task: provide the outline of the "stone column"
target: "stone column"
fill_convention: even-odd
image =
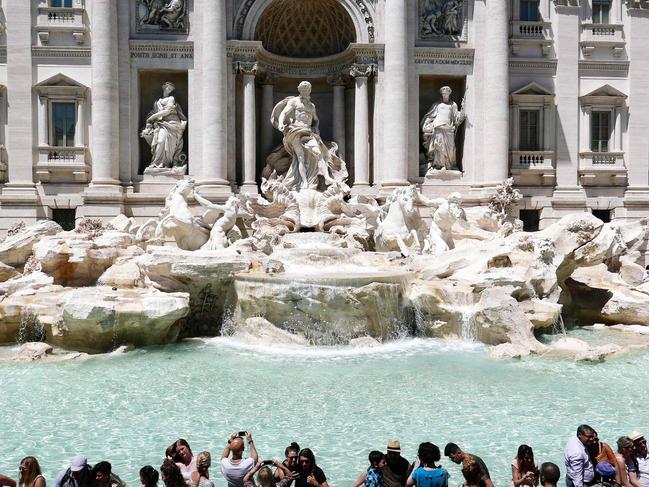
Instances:
[[[31,36],[32,28],[31,1],[9,1],[4,6],[7,23],[10,27],[6,29],[7,47],[7,76],[7,111],[8,121],[6,145],[8,160],[8,182],[2,190],[3,195],[8,194],[29,194],[35,198],[35,193],[32,173],[35,153],[32,126],[32,88],[33,84],[31,51],[32,41]]]
[[[203,161],[197,173],[198,184],[210,187],[211,192],[228,194],[230,190],[227,174],[227,80],[226,25],[226,1],[202,0],[202,6],[200,12],[203,22],[202,46],[203,100]]]
[[[385,30],[386,34],[385,45],[383,83],[383,162],[381,186],[388,191],[395,187],[408,185],[408,89],[409,83],[408,74],[409,52],[408,48],[409,40],[407,25],[409,12],[407,0],[385,0]]]
[[[45,96],[39,96],[38,113],[38,142],[39,146],[45,146],[49,145],[48,106],[48,98]]]
[[[258,194],[258,188],[256,182],[256,117],[255,94],[255,79],[257,71],[257,63],[238,62],[236,67],[238,73],[241,73],[243,77],[243,143],[242,147],[243,171],[243,182],[241,188],[241,192]]]
[[[369,166],[369,121],[368,98],[368,79],[374,72],[374,66],[355,64],[350,68],[350,74],[355,80],[354,134],[354,181],[353,190],[356,192],[365,192],[369,189],[370,183],[369,179],[370,175]]]
[[[345,77],[340,75],[329,77],[328,82],[333,86],[333,120],[332,124],[333,132],[333,139],[338,146],[338,154],[344,161],[345,157],[345,100],[345,86],[346,82]]]
[[[93,0],[92,23],[93,28],[92,43],[92,129],[92,186],[101,187],[110,191],[112,187],[119,185],[119,113],[118,68],[117,3],[113,0]]]
[[[271,123],[271,117],[274,106],[274,83],[278,80],[276,76],[270,73],[266,73],[261,81],[262,87],[261,116],[260,139],[260,157],[263,167],[268,156],[274,148],[273,139],[273,133],[274,129]]]
[[[484,100],[485,120],[483,149],[484,153],[483,183],[496,184],[507,178],[509,171],[508,165],[509,101],[509,82],[508,73],[509,51],[507,33],[509,29],[508,0],[486,0],[486,34],[484,39],[486,50],[486,62],[484,80]]]
[[[557,123],[560,128],[557,132],[556,151],[556,186],[553,196],[554,217],[558,218],[569,212],[582,211],[585,207],[585,194],[579,182],[579,162],[580,130],[583,138],[590,130],[590,121],[579,117],[579,75],[578,71],[580,28],[580,9],[579,2],[569,2],[562,0],[554,0],[556,9],[555,38],[557,57],[556,88]],[[588,138],[587,145],[591,144]]]
[[[625,157],[628,175],[628,187],[626,191],[624,204],[629,217],[638,217],[645,216],[649,210],[649,137],[649,86],[646,81],[649,77],[649,46],[646,35],[649,30],[649,9],[645,2],[631,1],[628,7],[628,22],[626,31],[628,55],[632,61],[629,66],[629,96],[627,102],[632,111],[628,119],[628,144],[625,150]]]

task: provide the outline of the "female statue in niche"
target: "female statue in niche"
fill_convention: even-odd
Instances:
[[[176,89],[172,82],[167,82],[162,85],[163,96],[155,101],[153,109],[147,116],[146,125],[140,134],[151,147],[152,160],[148,168],[164,168],[185,167],[187,156],[182,152],[183,146],[183,135],[187,125],[187,119],[179,105],[171,94]]]
[[[423,138],[427,156],[429,172],[433,170],[459,170],[456,155],[456,146],[455,142],[456,130],[465,121],[464,100],[462,100],[461,110],[458,110],[456,103],[450,100],[451,88],[444,85],[440,90],[443,99],[436,102],[426,114],[422,122]]]

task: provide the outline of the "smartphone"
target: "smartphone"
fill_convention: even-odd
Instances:
[[[242,437],[246,437],[246,431],[239,431],[238,434],[238,436],[244,438]]]
[[[262,460],[262,465],[266,466],[269,465],[273,465],[273,460],[264,460],[263,462]]]

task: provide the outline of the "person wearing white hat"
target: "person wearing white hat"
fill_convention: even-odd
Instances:
[[[411,470],[409,461],[401,456],[400,440],[389,440],[387,446],[387,452],[385,456],[386,464],[382,470],[383,483],[384,487],[405,487],[409,475]],[[363,471],[353,485],[358,486],[364,484],[367,476],[367,471]]]
[[[649,454],[647,448],[647,442],[643,434],[637,431],[633,431],[628,436],[633,442],[635,449],[635,461],[629,467],[629,478],[632,485],[638,485],[642,487],[649,487]]]
[[[54,487],[93,487],[94,480],[90,466],[88,465],[86,457],[80,454],[72,458],[69,467],[59,472],[54,483]]]

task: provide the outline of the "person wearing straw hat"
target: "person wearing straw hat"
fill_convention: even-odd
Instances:
[[[401,449],[399,440],[389,440],[387,446],[387,452],[385,456],[386,465],[382,469],[383,487],[405,487],[407,479],[410,474],[411,470],[409,461],[401,456]],[[367,471],[363,471],[353,485],[355,487],[363,485],[367,475]]]
[[[628,466],[629,468],[629,478],[632,485],[638,485],[644,487],[649,487],[649,454],[647,448],[647,442],[643,434],[637,431],[633,431],[628,436],[633,443],[635,448],[635,462]]]

